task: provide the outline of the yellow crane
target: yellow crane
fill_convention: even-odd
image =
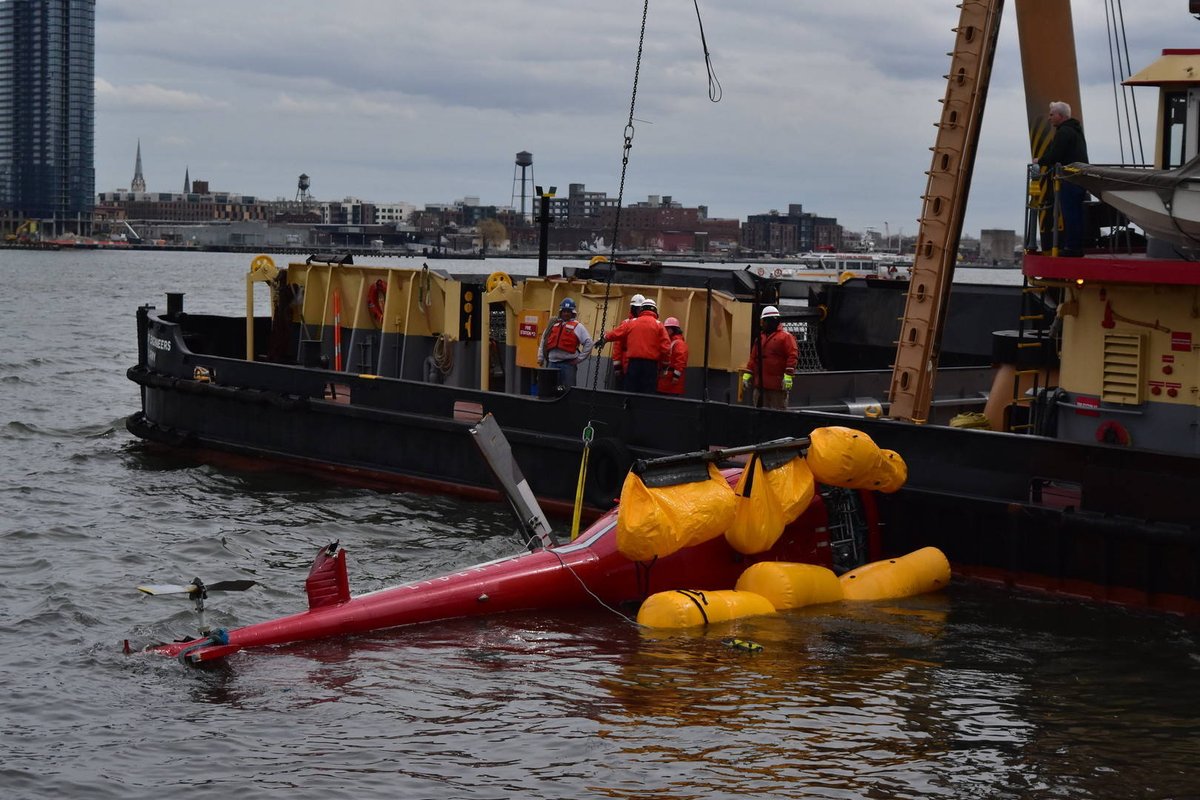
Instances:
[[[920,423],[927,422],[940,352],[942,332],[971,177],[1004,0],[963,0],[946,92],[925,193],[920,228],[905,313],[902,319],[890,390],[890,417]],[[1052,131],[1045,113],[1050,100],[1064,100],[1079,110],[1079,89],[1070,0],[1015,0],[1032,154],[1035,159],[1047,145]]]
[[[37,239],[37,221],[33,219],[29,219],[25,221],[12,232],[5,236],[6,242],[28,242]]]

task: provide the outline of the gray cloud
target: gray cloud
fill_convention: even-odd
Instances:
[[[107,0],[97,5],[97,180],[100,190],[128,185],[138,137],[150,188],[171,191],[181,184],[184,168],[217,188],[268,197],[294,195],[296,175],[307,171],[317,197],[424,203],[475,195],[485,203],[506,204],[512,199],[514,152],[530,150],[538,182],[563,188],[574,181],[616,195],[642,7],[638,0],[574,0],[568,3],[466,0],[436,6],[404,0],[236,2],[229,0]],[[688,205],[707,204],[715,215],[740,217],[797,202],[851,226],[915,230],[957,12],[948,0],[702,2],[704,32],[725,97],[711,104],[695,11],[688,2],[651,3],[639,82],[636,131],[626,184],[626,200],[669,193]],[[966,228],[1021,228],[1021,176],[1027,148],[1015,29],[1010,9],[1003,27]],[[1102,13],[1089,9],[1075,13],[1091,145],[1102,153],[1112,104]],[[1163,46],[1188,46],[1185,4],[1140,0],[1126,4],[1134,68],[1147,64]],[[1145,95],[1141,118],[1153,116],[1153,98]]]

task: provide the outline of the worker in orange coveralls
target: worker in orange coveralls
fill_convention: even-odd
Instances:
[[[793,335],[782,327],[780,314],[776,306],[766,306],[760,314],[760,334],[753,344],[748,362],[742,376],[742,382],[745,387],[754,386],[754,406],[786,410],[788,395],[793,384],[793,377],[798,359],[798,345]]]
[[[663,324],[670,341],[668,353],[660,362],[657,390],[661,394],[678,396],[684,394],[685,374],[689,356],[689,350],[678,319],[674,317],[668,317]]]
[[[604,335],[604,341],[621,342],[623,349],[625,374],[624,389],[629,392],[652,394],[656,392],[659,361],[668,353],[670,341],[664,328],[658,318],[656,301],[646,298],[643,303],[639,315],[633,319],[628,319]]]
[[[613,388],[617,390],[623,389],[624,383],[625,365],[624,344],[620,341],[614,341],[611,353],[611,359],[613,371]],[[639,314],[645,298],[641,293],[633,295],[630,301],[630,309],[628,319],[635,319]]]

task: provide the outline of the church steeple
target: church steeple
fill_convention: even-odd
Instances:
[[[145,180],[143,176],[141,155],[140,148],[140,137],[138,140],[135,167],[135,173],[130,186],[131,192],[146,192],[146,187]]]
[[[189,168],[185,166],[185,174],[183,192],[185,194],[191,193],[191,186],[190,181]]]

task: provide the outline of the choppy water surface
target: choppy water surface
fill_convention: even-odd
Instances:
[[[1200,647],[1196,622],[955,583],[946,594],[901,603],[815,609],[677,635],[645,634],[607,612],[524,615],[417,627],[361,638],[239,654],[220,668],[196,670],[159,657],[121,654],[123,639],[139,645],[192,632],[197,618],[188,601],[140,595],[138,583],[252,578],[262,586],[209,600],[208,624],[235,627],[304,608],[303,579],[318,548],[336,538],[348,549],[355,593],[507,554],[518,547],[498,506],[411,494],[374,492],[268,472],[234,471],[150,453],[123,429],[123,417],[138,408],[137,388],[123,376],[135,359],[134,309],[182,289],[188,311],[238,312],[246,255],[0,252],[0,312],[4,333],[0,364],[0,679],[5,690],[0,723],[0,797],[159,798],[187,791],[188,796],[488,798],[569,797],[736,798],[1164,798],[1200,794]],[[761,654],[732,651],[719,642],[732,634],[764,644]],[[478,270],[532,271],[529,263],[475,262]]]

